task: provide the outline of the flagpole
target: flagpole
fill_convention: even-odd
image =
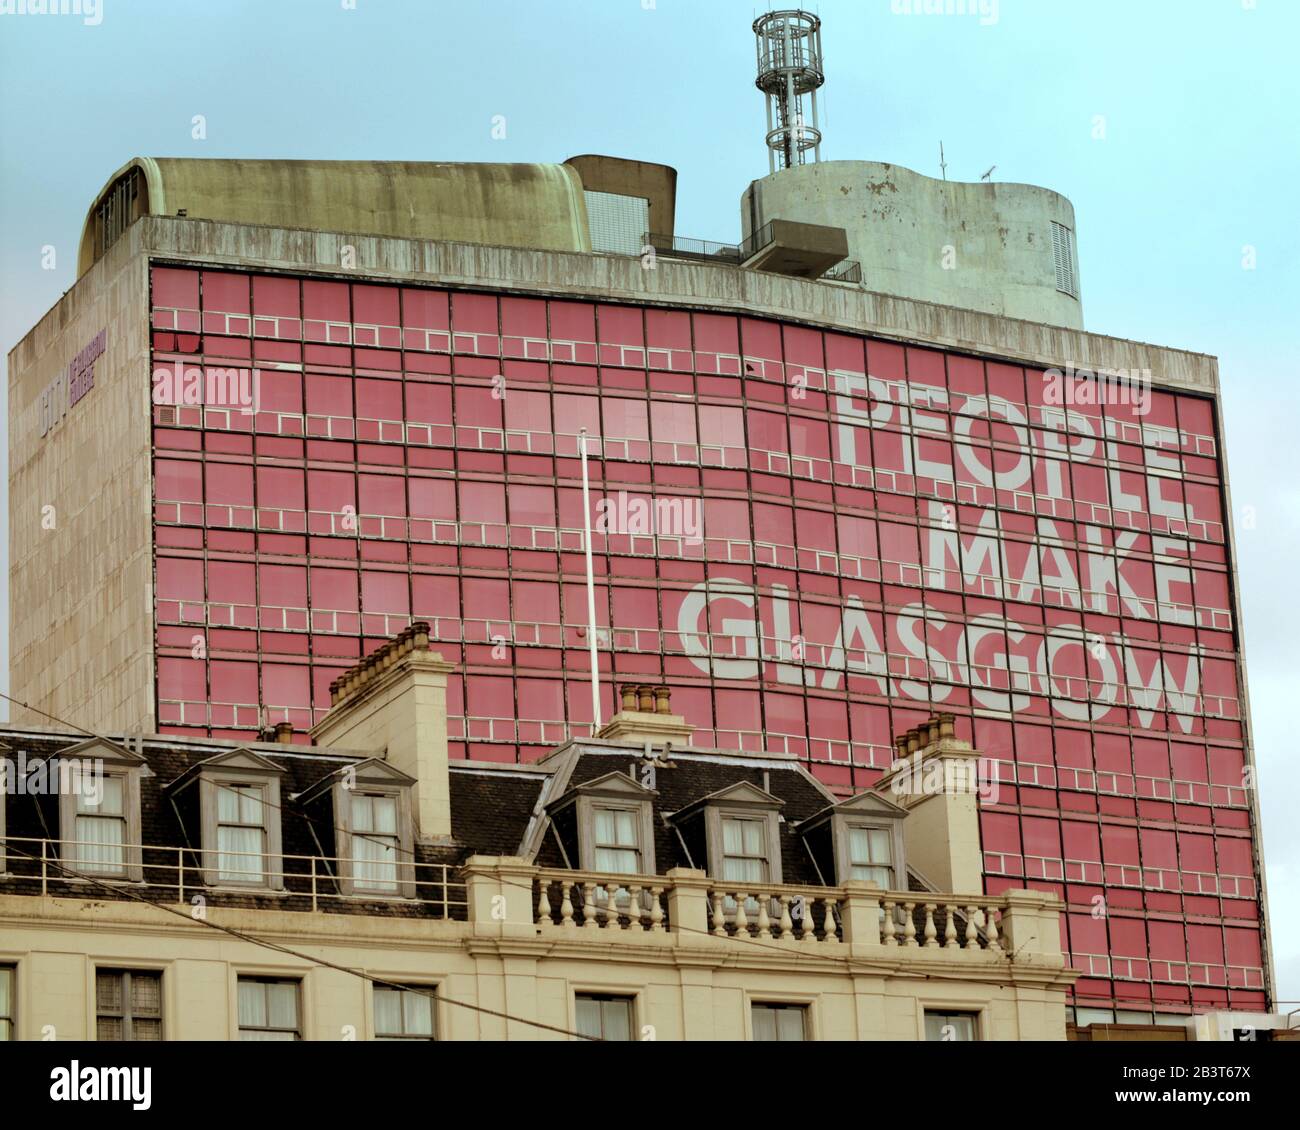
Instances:
[[[597,647],[594,578],[593,568],[590,500],[587,455],[587,429],[582,427],[579,434],[579,443],[581,459],[584,518],[584,542],[586,570],[588,617],[588,634],[591,671],[591,687],[594,724],[594,733],[602,728]]]

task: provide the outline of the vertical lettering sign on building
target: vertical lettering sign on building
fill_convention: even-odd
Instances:
[[[41,393],[38,399],[38,415],[41,437],[45,437],[93,388],[95,376],[95,363],[104,353],[106,346],[106,330],[101,329],[74,357],[65,369]]]

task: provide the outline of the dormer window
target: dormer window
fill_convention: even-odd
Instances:
[[[592,834],[595,870],[620,874],[643,874],[640,826],[641,820],[641,807],[616,805],[592,801]]]
[[[725,880],[754,884],[767,884],[770,878],[768,822],[766,816],[752,817],[729,815],[723,813],[719,815],[721,831],[721,877]]]
[[[215,843],[217,858],[217,882],[222,883],[263,883],[265,879],[265,862],[268,834],[265,793],[265,785],[260,783],[219,781],[215,783],[216,811]]]
[[[890,828],[853,823],[848,823],[846,827],[848,862],[847,879],[873,881],[882,889],[891,889],[894,885],[892,833]]]
[[[765,790],[747,782],[742,782],[705,797],[674,815],[673,821],[682,832],[687,843],[699,844],[702,839],[710,875],[738,887],[775,885],[783,882],[780,840],[780,811],[784,802]]]
[[[319,824],[333,824],[340,892],[346,896],[415,898],[413,791],[415,780],[383,760],[371,759],[341,768],[298,798],[298,803],[308,810],[318,802],[321,809]],[[329,819],[327,808],[332,802],[333,820]]]
[[[853,880],[874,882],[883,890],[905,890],[906,884],[903,844],[903,822],[905,810],[876,793],[862,793],[845,801],[830,806],[796,826],[795,832],[804,842],[825,881],[839,883]]]
[[[614,874],[656,874],[652,812],[653,790],[647,789],[624,772],[613,772],[574,787],[549,807],[552,820],[571,864],[583,870]]]
[[[279,890],[284,889],[281,822],[281,767],[249,749],[238,749],[196,764],[168,787],[184,819],[197,817],[204,883],[213,886]],[[197,807],[194,801],[194,786],[197,785]]]
[[[68,868],[82,874],[135,881],[143,879],[140,821],[140,782],[147,766],[142,756],[96,738],[62,750],[57,759],[60,782],[60,823],[63,852]]]

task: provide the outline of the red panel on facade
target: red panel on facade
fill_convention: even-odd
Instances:
[[[1028,885],[1068,892],[1070,942],[1090,996],[1180,1005],[1262,985],[1238,679],[1213,403],[1159,391],[1144,418],[1127,405],[1052,405],[1042,371],[754,318],[601,304],[158,267],[152,281],[154,327],[197,334],[193,363],[255,357],[264,365],[254,448],[248,415],[208,412],[157,430],[155,467],[159,720],[184,733],[254,732],[261,712],[306,726],[328,709],[328,681],[414,616],[430,620],[438,649],[458,665],[447,694],[454,755],[530,761],[590,721],[578,431],[588,429],[604,714],[615,708],[612,676],[667,682],[701,744],[794,754],[840,791],[868,787],[892,761],[891,736],[946,708],[989,761],[981,824],[987,889]],[[207,658],[180,646],[208,624]]]

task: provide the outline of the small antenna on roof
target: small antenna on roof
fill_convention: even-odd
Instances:
[[[993,165],[980,177],[981,181],[988,182],[991,180],[991,176],[997,165]]]
[[[943,143],[940,140],[940,166],[943,179],[946,181],[946,163],[944,155]]]

